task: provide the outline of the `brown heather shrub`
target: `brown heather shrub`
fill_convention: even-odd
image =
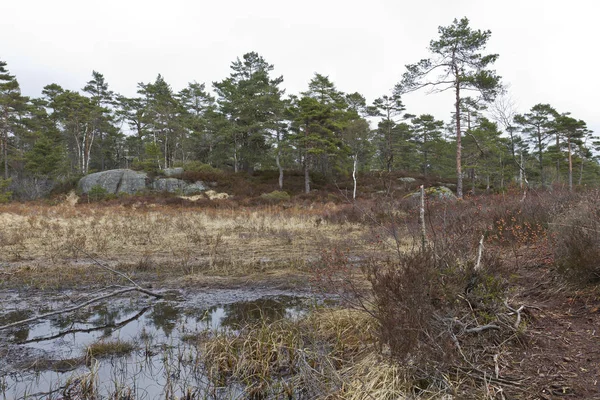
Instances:
[[[555,238],[554,254],[559,271],[563,272],[567,277],[583,283],[600,283],[600,199],[597,192],[584,200],[576,204],[557,218],[550,225]]]
[[[472,347],[474,337],[465,334],[465,327],[494,322],[502,307],[505,290],[505,280],[502,276],[502,268],[499,258],[490,253],[482,259],[483,269],[475,271],[472,263],[462,264],[453,256],[441,257],[428,250],[403,253],[396,260],[371,264],[367,267],[367,277],[371,284],[375,307],[374,314],[380,325],[380,342],[387,345],[392,356],[403,362],[409,362],[424,373],[436,375],[447,367],[460,362],[459,342],[463,349]],[[494,339],[494,334],[483,333],[483,340]]]

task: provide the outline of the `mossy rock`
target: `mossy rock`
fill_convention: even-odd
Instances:
[[[275,190],[275,191],[268,193],[262,193],[260,197],[266,200],[275,201],[286,201],[290,200],[290,196],[287,192]]]
[[[437,200],[454,201],[458,199],[452,190],[445,186],[434,186],[425,189],[425,193],[428,198]],[[410,194],[405,197],[407,198],[420,198],[420,190]]]

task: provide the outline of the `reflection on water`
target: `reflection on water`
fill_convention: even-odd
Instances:
[[[311,304],[306,297],[278,295],[200,308],[188,303],[171,300],[149,303],[127,299],[116,300],[73,313],[61,315],[10,331],[8,337],[0,339],[0,343],[12,343],[13,351],[22,353],[24,361],[15,356],[10,367],[0,368],[0,398],[63,398],[62,388],[68,380],[94,369],[101,393],[113,393],[117,384],[127,386],[137,397],[150,399],[170,396],[181,396],[193,389],[197,393],[201,393],[208,398],[223,398],[222,388],[213,387],[203,374],[202,366],[197,361],[197,349],[183,339],[190,336],[198,335],[218,329],[236,330],[244,325],[261,321],[267,322],[287,318],[295,318],[305,313]],[[101,340],[116,340],[133,341],[138,349],[130,355],[99,360],[96,364],[85,359],[85,349],[91,344]],[[8,313],[0,317],[1,324],[23,319],[25,314],[21,311],[18,316]]]

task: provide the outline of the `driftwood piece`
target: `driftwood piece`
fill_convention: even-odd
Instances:
[[[484,246],[484,236],[482,235],[480,240],[479,243],[477,257],[475,268],[474,267],[475,271],[479,271],[481,268],[481,262]]]

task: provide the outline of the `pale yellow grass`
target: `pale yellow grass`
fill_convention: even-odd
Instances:
[[[259,272],[284,268],[301,269],[319,257],[320,250],[350,246],[358,252],[365,229],[357,224],[329,224],[321,219],[322,209],[283,209],[274,207],[255,209],[221,210],[165,206],[141,207],[103,206],[88,204],[73,206],[69,201],[57,206],[17,204],[0,206],[0,262],[5,268],[14,267],[42,268],[52,266],[78,265],[92,262],[92,257],[113,266],[118,265],[158,270],[163,266],[188,274],[200,271],[217,274]]]

